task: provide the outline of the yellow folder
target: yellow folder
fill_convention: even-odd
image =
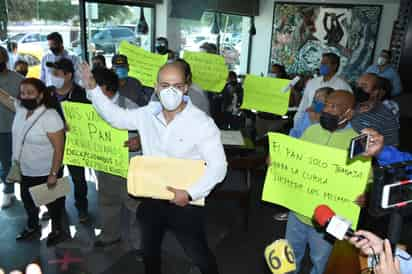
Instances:
[[[173,199],[174,194],[166,189],[168,185],[174,188],[187,190],[191,186],[199,181],[205,173],[206,165],[204,161],[200,160],[193,160],[148,156],[137,156],[131,159],[128,173],[127,188],[130,195],[137,197],[144,197],[167,200]],[[191,202],[192,205],[204,206],[205,203],[204,198]]]

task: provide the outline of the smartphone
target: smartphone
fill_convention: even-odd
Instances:
[[[352,159],[358,156],[367,151],[369,143],[369,135],[367,134],[363,134],[356,137],[352,138],[349,149],[349,158]]]
[[[401,207],[406,205],[412,202],[412,180],[404,180],[406,181],[401,181],[391,184],[385,185],[383,188],[381,206],[383,208]]]

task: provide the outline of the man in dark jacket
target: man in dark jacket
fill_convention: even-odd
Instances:
[[[52,95],[55,97],[59,104],[65,101],[83,103],[90,103],[86,96],[85,90],[74,82],[74,75],[75,73],[74,66],[71,60],[63,58],[54,63],[48,63],[47,65],[53,69],[53,71],[50,78],[53,89]],[[68,165],[68,168],[70,172],[74,186],[75,205],[78,210],[79,222],[86,222],[88,218],[87,183],[85,177],[85,171],[83,167]],[[62,115],[63,120],[65,120],[60,106],[58,112]]]

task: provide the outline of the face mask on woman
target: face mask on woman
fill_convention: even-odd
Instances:
[[[37,98],[32,98],[34,99],[20,99],[20,102],[23,107],[30,111],[31,111],[37,108],[38,106]]]

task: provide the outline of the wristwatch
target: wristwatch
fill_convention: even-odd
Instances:
[[[50,175],[55,176],[57,176],[57,172],[52,171],[50,174]]]

